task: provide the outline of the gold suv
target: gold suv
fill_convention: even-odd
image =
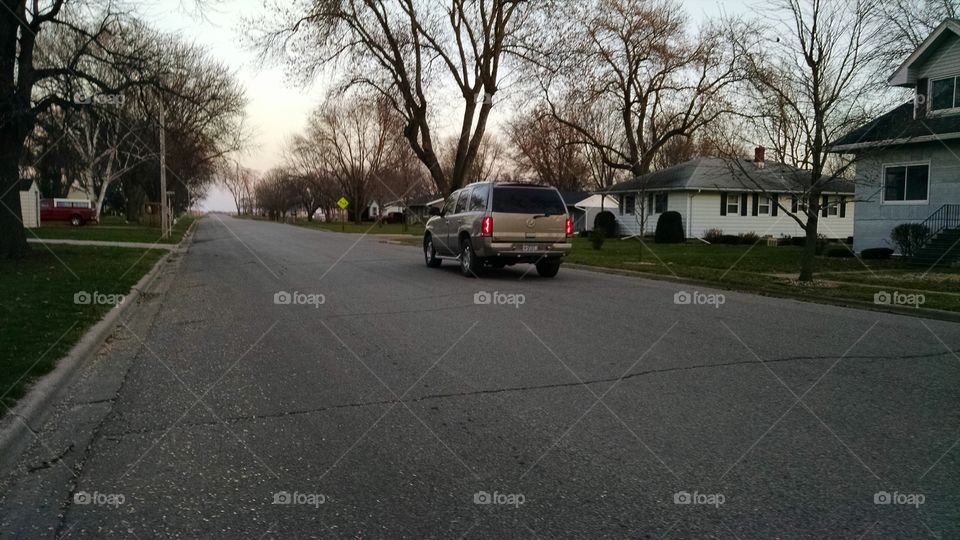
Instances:
[[[546,277],[556,277],[564,257],[573,248],[569,240],[573,233],[573,224],[560,193],[555,188],[513,183],[509,184],[482,182],[469,185],[451,194],[445,201],[442,209],[431,209],[431,219],[427,222],[423,243],[425,261],[428,267],[439,267],[444,259],[457,260],[465,276],[476,276],[485,266],[497,268],[520,263],[535,264],[539,275]]]

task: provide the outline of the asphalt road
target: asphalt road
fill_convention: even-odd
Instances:
[[[468,280],[452,264],[426,269],[419,250],[360,237],[213,215],[201,222],[190,250],[163,274],[154,290],[80,377],[16,469],[5,474],[0,502],[0,535],[5,537],[366,538],[959,538],[960,528],[960,328],[957,324],[726,292],[723,305],[677,305],[674,294],[697,288],[565,268],[551,281],[517,266]],[[292,304],[275,303],[275,294],[291,292]]]

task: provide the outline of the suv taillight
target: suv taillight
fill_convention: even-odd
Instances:
[[[483,236],[492,236],[493,230],[493,219],[491,216],[487,216],[482,219],[480,235]]]
[[[567,237],[572,237],[573,235],[573,222],[572,218],[568,217],[566,218],[565,227],[565,233]]]

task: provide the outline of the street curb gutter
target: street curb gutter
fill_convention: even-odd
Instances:
[[[834,299],[822,297],[812,297],[800,295],[792,295],[788,293],[766,291],[762,289],[746,289],[693,278],[683,278],[666,275],[619,269],[572,263],[565,263],[564,266],[573,269],[629,277],[633,277],[680,284],[695,285],[713,289],[750,294],[772,298],[782,298],[807,303],[829,305],[898,315],[960,323],[960,313],[926,308],[913,308],[905,306],[881,305],[870,302],[845,299]]]
[[[77,343],[59,360],[53,370],[40,378],[5,416],[0,421],[0,470],[6,471],[15,465],[19,456],[34,439],[28,435],[37,433],[52,411],[52,406],[64,389],[72,383],[81,366],[98,352],[109,336],[113,334],[120,318],[132,308],[168,263],[170,255],[181,253],[189,247],[196,226],[202,218],[198,218],[193,222],[181,241],[161,257],[150,271],[132,287],[124,302],[109,311],[102,319],[89,329]]]

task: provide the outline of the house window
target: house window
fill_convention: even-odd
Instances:
[[[626,195],[624,198],[624,213],[627,215],[634,215],[636,211],[636,195]]]
[[[909,164],[905,165],[888,166],[884,168],[884,180],[883,201],[887,203],[910,202],[926,202],[928,198],[929,164]]]
[[[771,211],[771,199],[766,196],[760,195],[758,202],[758,215],[769,215]]]
[[[668,197],[667,193],[655,193],[654,196],[654,203],[653,207],[656,214],[661,214],[667,211],[668,203]]]
[[[951,109],[960,107],[960,100],[957,95],[957,77],[952,78],[942,79],[932,81],[930,90],[931,110],[940,110]]]
[[[739,215],[739,204],[741,199],[740,194],[736,193],[731,193],[727,195],[727,215]]]

